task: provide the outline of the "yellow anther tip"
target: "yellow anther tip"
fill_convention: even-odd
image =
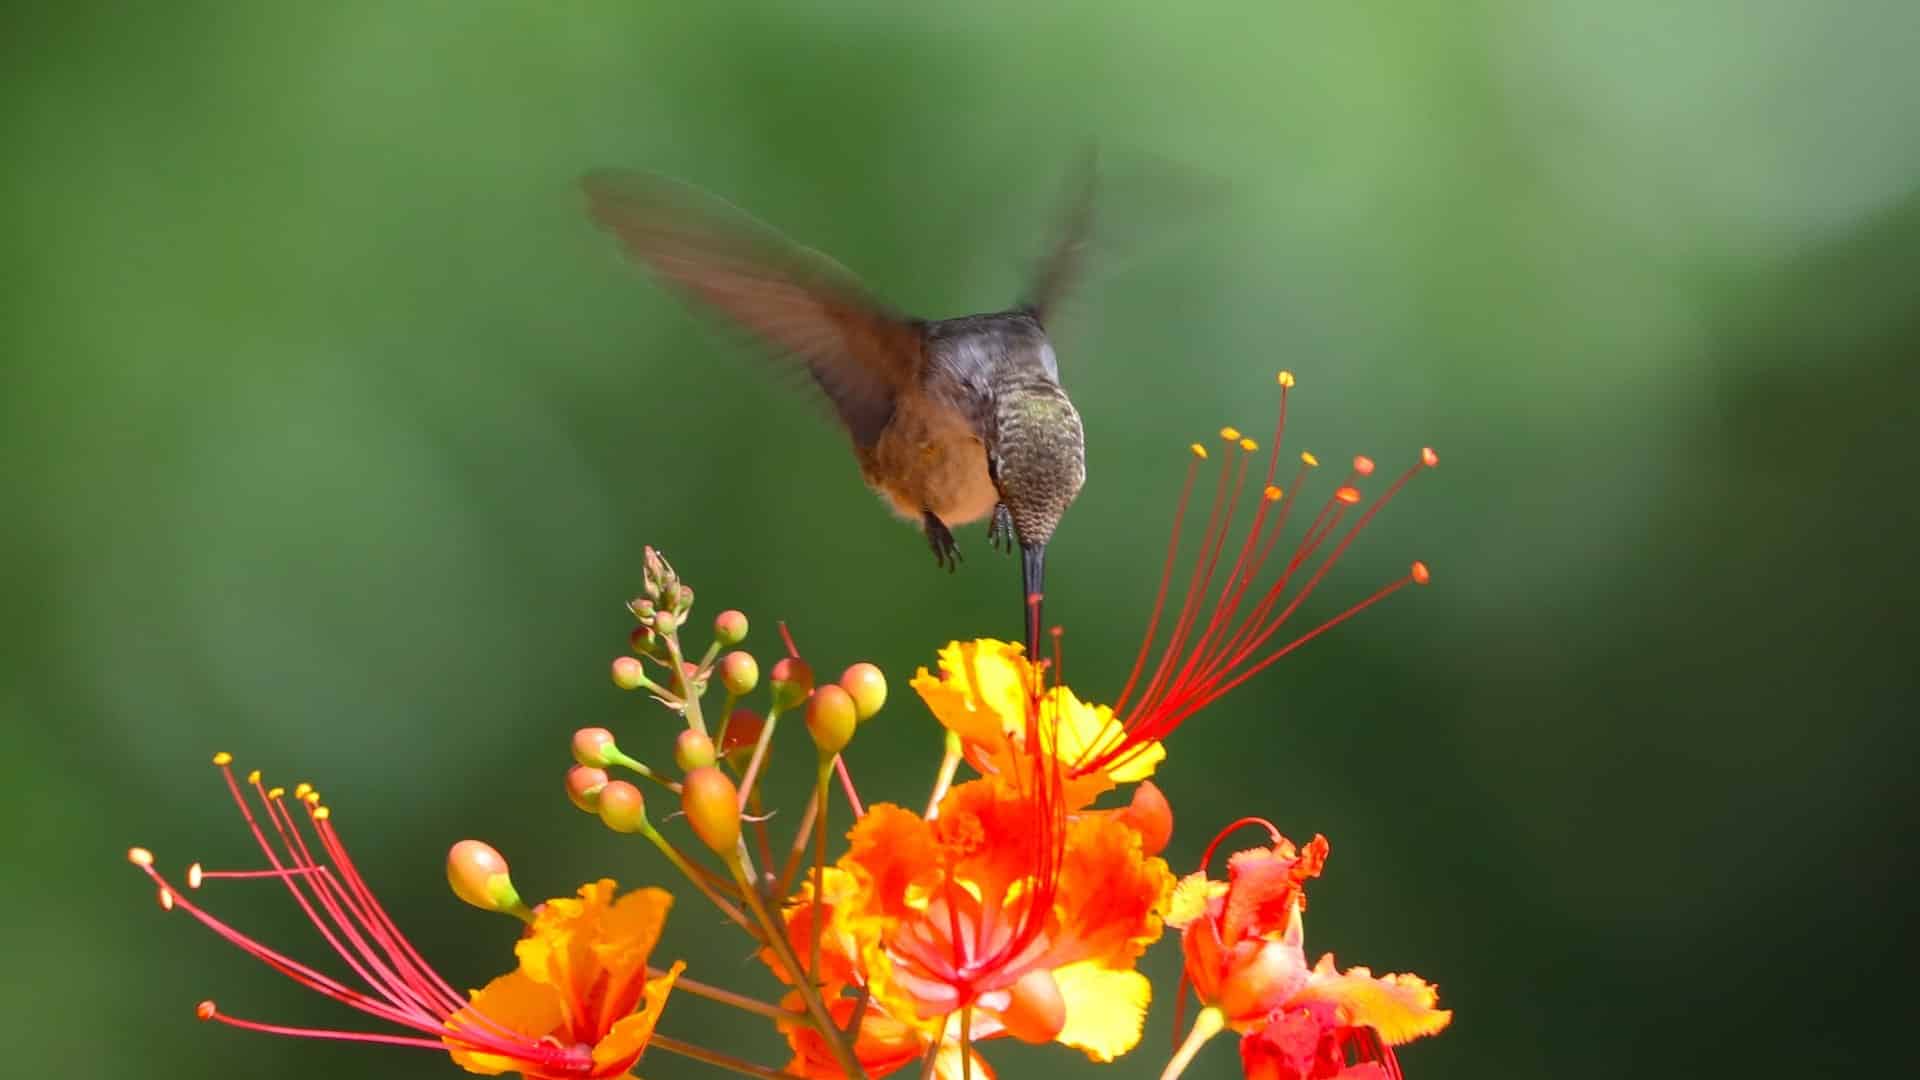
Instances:
[[[1205,447],[1201,444],[1196,442],[1190,445],[1190,451],[1196,458],[1204,460],[1208,457],[1208,453]]]
[[[330,816],[330,808],[325,806],[319,806],[313,812],[313,818],[316,820],[327,820]]]
[[[285,788],[280,786],[276,786],[269,789],[267,793],[267,798],[276,800],[282,798],[285,794]]]
[[[313,790],[312,785],[308,782],[299,782],[294,789],[294,794],[296,798],[303,799]]]
[[[1295,377],[1291,371],[1283,370],[1277,374],[1277,381],[1279,385],[1285,388],[1292,388],[1295,384]]]
[[[311,790],[299,797],[309,805],[318,805],[320,798],[320,793],[316,790]]]
[[[155,859],[150,851],[142,847],[133,847],[128,850],[127,855],[128,860],[131,864],[142,867],[149,867]]]
[[[1318,459],[1311,452],[1303,452],[1301,455],[1301,460],[1307,467],[1317,467],[1319,463]]]
[[[204,879],[204,870],[201,863],[195,862],[188,867],[186,879],[190,889],[200,889]]]
[[[171,890],[163,886],[157,891],[157,902],[163,911],[172,911],[175,905],[175,897]]]
[[[260,770],[254,769],[248,774],[247,781],[250,785],[258,785],[261,781],[262,774]]]
[[[217,766],[225,766],[230,764],[232,760],[232,754],[222,751],[214,754],[211,762]]]
[[[1220,429],[1220,435],[1223,440],[1230,441],[1237,441],[1241,438],[1241,434],[1236,427],[1227,426]]]
[[[1241,449],[1245,452],[1253,452],[1258,450],[1258,443],[1254,440],[1250,438],[1242,438],[1239,444]]]

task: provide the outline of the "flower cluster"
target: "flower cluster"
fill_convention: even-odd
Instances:
[[[627,1076],[649,1048],[755,1077],[876,1078],[910,1068],[923,1078],[992,1078],[992,1040],[1061,1045],[1102,1063],[1137,1050],[1154,992],[1138,961],[1171,928],[1185,957],[1174,1026],[1190,992],[1200,1007],[1161,1075],[1177,1077],[1214,1035],[1236,1032],[1244,1074],[1254,1080],[1400,1077],[1394,1047],[1447,1026],[1433,987],[1418,977],[1308,962],[1304,944],[1305,889],[1328,859],[1324,836],[1298,847],[1260,817],[1233,822],[1208,847],[1198,871],[1177,880],[1164,857],[1174,833],[1173,808],[1152,777],[1169,759],[1165,739],[1207,705],[1315,636],[1407,585],[1429,581],[1422,564],[1299,634],[1285,628],[1367,523],[1417,473],[1438,463],[1430,449],[1369,502],[1358,489],[1375,465],[1364,456],[1315,510],[1293,511],[1314,456],[1303,454],[1290,493],[1275,484],[1292,375],[1281,373],[1278,423],[1246,522],[1237,521],[1259,444],[1229,427],[1198,552],[1177,601],[1169,603],[1189,500],[1212,453],[1196,443],[1142,647],[1113,705],[1086,702],[1063,683],[1058,630],[1048,658],[991,637],[948,643],[910,682],[945,744],[925,804],[864,803],[843,753],[888,703],[888,681],[874,664],[856,662],[833,681],[819,681],[786,630],[764,681],[740,611],[718,614],[704,650],[688,643],[695,594],[660,553],[647,548],[629,651],[611,664],[615,686],[644,694],[677,721],[670,751],[650,764],[603,726],[574,730],[562,789],[574,806],[658,851],[683,882],[743,933],[773,979],[771,996],[756,996],[689,978],[685,963],[653,964],[674,898],[658,886],[623,892],[605,876],[537,905],[523,900],[500,853],[481,840],[459,840],[447,853],[448,884],[461,901],[518,921],[510,968],[478,990],[456,991],[412,945],[355,868],[329,806],[309,783],[283,788],[214,758],[262,864],[166,877],[145,848],[129,851],[167,911],[179,910],[290,979],[368,1016],[372,1029],[308,1029],[242,1017],[202,1001],[200,1018],[263,1033],[431,1049],[468,1072],[554,1079]],[[197,899],[209,883],[270,879],[316,927],[335,959],[321,967],[243,934]],[[671,996],[686,992],[726,1005],[784,1035],[791,1057],[776,1067],[671,1036],[660,1027]],[[775,731],[798,720],[809,735],[811,796],[780,844],[762,780],[777,766]],[[1216,851],[1234,829],[1264,827],[1269,843],[1229,856],[1224,881],[1208,876]],[[1289,516],[1307,519],[1298,538],[1280,548]],[[650,813],[648,798],[668,800],[672,814]]]

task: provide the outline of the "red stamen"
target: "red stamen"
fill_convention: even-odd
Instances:
[[[1307,470],[1319,464],[1312,454],[1303,454],[1291,496],[1271,484],[1278,468],[1291,376],[1281,373],[1282,392],[1262,498],[1213,599],[1207,619],[1200,621],[1232,530],[1248,468],[1223,460],[1207,522],[1179,609],[1140,695],[1135,699],[1159,630],[1199,460],[1208,456],[1198,443],[1178,499],[1161,577],[1142,643],[1115,707],[1126,735],[1086,754],[1074,765],[1074,775],[1115,768],[1134,758],[1189,717],[1281,657],[1410,583],[1426,584],[1430,576],[1424,563],[1414,563],[1409,573],[1298,636],[1277,645],[1269,645],[1366,526],[1416,473],[1439,463],[1431,447],[1348,524],[1345,514],[1365,501],[1355,482],[1373,474],[1377,464],[1367,456],[1354,457],[1350,474],[1322,504],[1274,580],[1242,615],[1258,574],[1275,549]],[[1221,435],[1250,452],[1256,445],[1229,427]],[[1318,557],[1307,579],[1289,593],[1296,574]]]
[[[242,933],[184,897],[154,868],[151,853],[136,847],[128,856],[158,887],[165,908],[183,910],[214,933],[299,984],[375,1018],[417,1032],[418,1036],[291,1027],[235,1018],[219,1012],[212,1002],[201,1002],[199,1016],[249,1030],[304,1037],[422,1047],[445,1051],[450,1043],[477,1052],[500,1055],[543,1071],[580,1071],[579,1052],[522,1034],[481,1015],[430,966],[399,930],[355,869],[330,820],[331,814],[306,784],[295,790],[318,849],[285,803],[283,789],[263,787],[257,771],[247,777],[272,827],[273,842],[251,808],[229,766],[232,758],[224,753],[214,757],[238,809],[270,869],[206,871],[196,863],[188,869],[188,884],[196,888],[209,880],[279,878],[327,944],[368,990],[356,989]],[[457,1032],[448,1026],[457,1013],[462,1019]]]

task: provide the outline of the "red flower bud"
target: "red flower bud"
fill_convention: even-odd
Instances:
[[[733,651],[724,655],[719,662],[719,670],[722,682],[728,693],[735,697],[740,697],[752,692],[758,686],[759,672],[757,662],[753,656],[743,651]]]
[[[1158,787],[1149,781],[1143,781],[1135,787],[1130,805],[1118,812],[1118,819],[1140,834],[1144,855],[1156,856],[1165,849],[1170,840],[1173,827],[1172,811],[1168,802]]]
[[[710,849],[724,856],[731,856],[738,842],[741,828],[737,789],[730,779],[716,767],[709,766],[688,771],[683,781],[682,808],[695,835]]]
[[[835,684],[827,684],[816,689],[809,700],[805,718],[806,725],[820,753],[829,757],[840,752],[852,740],[859,718],[855,702],[847,691]]]
[[[612,780],[605,784],[599,793],[598,812],[601,819],[606,826],[618,832],[631,833],[640,831],[645,823],[645,808],[643,795],[636,786],[624,780]]]
[[[573,735],[571,745],[573,758],[580,765],[602,768],[616,761],[617,750],[614,737],[608,729],[596,727],[578,729]]]
[[[796,706],[805,699],[814,687],[813,672],[806,662],[796,657],[787,657],[775,662],[771,672],[774,707],[785,710]]]
[[[714,638],[722,648],[731,648],[737,645],[748,636],[749,623],[746,616],[740,611],[729,609],[718,614],[714,621]]]
[[[507,862],[498,851],[484,842],[469,839],[458,842],[451,847],[447,859],[447,876],[452,891],[462,900],[483,910],[502,913],[512,912],[524,906],[511,882]]]
[[[610,780],[604,769],[577,764],[567,770],[565,785],[569,800],[578,808],[585,812],[598,813],[600,793]]]
[[[859,721],[864,722],[881,710],[887,698],[887,685],[883,674],[879,668],[871,663],[861,662],[848,667],[841,677],[839,683],[851,697],[856,707]]]
[[[710,737],[702,733],[689,729],[681,732],[676,740],[675,757],[676,764],[683,773],[696,769],[713,765],[715,761],[715,747]]]
[[[647,682],[643,666],[637,658],[630,656],[621,656],[612,662],[611,671],[614,684],[624,690],[636,690]]]

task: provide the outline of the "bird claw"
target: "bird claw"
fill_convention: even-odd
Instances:
[[[1015,547],[1015,538],[1011,515],[1003,501],[996,505],[988,531],[988,540],[990,545],[1006,554],[1011,554]]]
[[[955,571],[963,558],[951,529],[931,511],[923,511],[923,525],[930,547],[934,554],[937,563],[951,573]]]

